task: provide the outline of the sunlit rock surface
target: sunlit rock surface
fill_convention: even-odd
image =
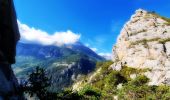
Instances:
[[[151,79],[150,85],[169,84],[170,84],[170,24],[169,20],[156,14],[153,12],[148,12],[144,10],[140,9],[139,8],[136,12],[124,26],[117,40],[117,42],[113,49],[113,56],[114,54],[113,61],[115,62],[111,67],[115,70],[120,70],[120,69],[122,65],[120,64],[125,64],[130,67],[139,68],[148,68],[152,70],[144,74]]]

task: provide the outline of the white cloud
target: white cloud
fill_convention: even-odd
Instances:
[[[99,50],[96,48],[89,48],[95,52]]]
[[[69,30],[65,32],[55,32],[55,33],[51,35],[48,33],[39,29],[33,28],[34,27],[29,27],[29,26],[18,21],[19,28],[21,36],[21,41],[26,42],[30,42],[37,43],[45,45],[55,45],[60,46],[64,44],[73,44],[78,41],[79,41],[79,40],[81,36],[80,34],[73,33],[73,32]]]
[[[89,47],[90,46],[87,42],[85,45],[85,46]]]
[[[89,43],[85,43],[85,46],[91,49],[92,51],[97,52],[99,50],[97,48],[93,47],[91,47]]]
[[[100,53],[98,54],[108,60],[111,60],[112,58],[112,54],[110,53]]]
[[[107,60],[111,60],[112,58],[112,54],[110,53],[98,53],[98,49],[94,47],[91,47],[90,44],[87,43],[84,45],[88,47],[99,55],[103,57]]]

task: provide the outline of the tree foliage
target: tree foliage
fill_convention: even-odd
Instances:
[[[48,90],[48,88],[51,84],[51,79],[46,73],[45,69],[38,67],[29,75],[28,80],[25,85],[23,85],[24,89],[23,90],[27,93],[28,93],[32,96],[36,95],[40,100],[100,100],[102,99],[107,100],[111,100],[116,96],[121,100],[169,100],[170,98],[170,86],[165,85],[155,86],[148,85],[149,79],[143,74],[142,73],[150,70],[146,69],[136,69],[125,66],[124,65],[120,71],[115,71],[109,68],[112,63],[111,64],[110,60],[109,62],[97,63],[97,68],[100,69],[98,68],[102,69],[89,81],[88,77],[85,79],[84,84],[86,85],[82,85],[82,88],[78,91],[77,91],[70,89],[66,89],[62,91],[57,93],[53,93]],[[132,74],[136,74],[136,78],[131,79],[130,75]],[[119,85],[123,85],[122,86],[118,88]]]
[[[28,75],[28,80],[23,83],[25,84],[22,84],[23,90],[24,92],[29,94],[31,97],[36,96],[41,100],[45,100],[44,99],[46,100],[54,98],[53,97],[53,95],[54,93],[48,91],[48,88],[51,84],[51,77],[50,79],[45,70],[45,69],[38,67],[36,67],[36,68],[33,72]]]

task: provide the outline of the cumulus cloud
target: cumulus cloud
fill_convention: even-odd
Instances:
[[[98,54],[108,60],[111,60],[112,58],[112,54],[110,53],[100,53]]]
[[[18,21],[19,28],[21,36],[21,41],[24,42],[28,42],[37,43],[45,45],[53,45],[60,46],[64,44],[73,44],[78,41],[79,41],[79,40],[81,36],[80,34],[73,33],[73,32],[69,30],[65,32],[55,32],[55,33],[51,35],[48,33],[42,30],[31,27],[29,27],[29,26]]]

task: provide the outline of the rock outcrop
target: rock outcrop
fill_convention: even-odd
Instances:
[[[131,18],[124,26],[117,40],[117,42],[113,49],[113,61],[115,62],[111,67],[115,70],[120,70],[121,66],[125,64],[126,65],[130,67],[139,68],[148,68],[151,70],[143,74],[151,79],[150,83],[148,84],[153,85],[166,84],[170,84],[170,19],[163,17],[162,17],[157,14],[153,12],[148,12],[144,10],[140,9],[136,11],[136,12]]]
[[[11,67],[11,64],[15,63],[16,45],[16,44],[19,39],[19,33],[18,29],[16,16],[14,7],[13,2],[13,0],[0,0],[0,100],[23,100],[22,93],[20,93],[19,89],[19,85]]]

